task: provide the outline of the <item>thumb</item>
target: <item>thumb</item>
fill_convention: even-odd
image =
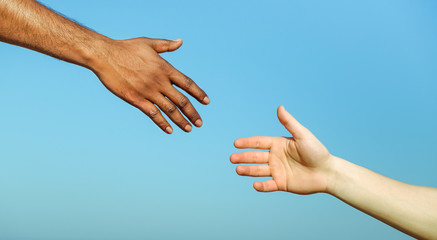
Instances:
[[[154,50],[159,53],[175,51],[176,50],[181,46],[183,42],[182,39],[169,40],[163,39],[152,39],[152,43],[151,45]]]
[[[306,136],[308,132],[308,130],[297,121],[291,114],[287,112],[283,106],[279,106],[277,111],[278,117],[279,120],[284,127],[291,133],[294,138],[299,139],[300,139]]]

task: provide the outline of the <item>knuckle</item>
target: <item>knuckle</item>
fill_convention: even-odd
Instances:
[[[127,97],[123,98],[125,101],[134,106],[137,108],[141,109],[141,103],[137,98],[129,96],[125,96]]]
[[[185,108],[181,107],[180,107],[183,113],[187,118],[191,120],[195,120],[200,119],[200,116],[194,107],[190,104],[189,106],[185,106]]]
[[[152,39],[145,37],[139,37],[138,38],[130,39],[130,40],[135,42],[133,43],[140,44],[138,45],[142,46],[146,45],[154,47],[153,46],[153,41],[150,40]]]
[[[181,126],[185,127],[188,123],[182,116],[181,119],[177,120],[177,124],[180,126]]]
[[[204,91],[200,89],[198,92],[199,92],[198,95],[197,95],[200,100],[203,100],[206,96],[207,98],[207,95]]]
[[[173,114],[175,113],[177,109],[174,105],[170,104],[167,104],[165,108],[166,108],[166,112],[169,114]]]
[[[166,81],[166,79],[161,76],[155,76],[152,78],[153,80],[151,84],[151,87],[155,88],[153,89],[158,89],[162,91],[163,90],[167,87],[169,86],[168,81]]]
[[[156,123],[161,129],[165,130],[168,125],[168,124],[164,119]]]
[[[167,62],[166,72],[169,76],[173,76],[176,70],[175,69],[172,65]]]
[[[146,37],[141,37],[137,38],[137,40],[142,41],[146,43],[150,43],[151,39]]]
[[[188,98],[185,96],[180,96],[178,102],[180,107],[183,108],[187,106],[190,102]]]
[[[152,118],[152,119],[157,117],[159,114],[159,110],[155,108],[151,108],[146,110],[146,114],[151,118]]]
[[[204,91],[200,89],[200,98],[203,100],[206,96],[207,98],[207,95]]]
[[[189,89],[193,87],[194,83],[194,81],[188,77],[186,76],[184,76],[184,84],[187,89]]]
[[[171,68],[168,63],[164,61],[160,61],[158,64],[158,69],[166,73],[170,73],[171,72]]]
[[[246,166],[245,169],[245,174],[248,175],[253,175],[254,174],[253,169],[253,167],[251,166]]]
[[[172,41],[164,39],[162,41],[162,45],[164,45],[168,50],[171,46]]]
[[[262,167],[260,166],[258,166],[255,171],[257,176],[262,176],[263,175],[262,172]]]
[[[188,117],[193,120],[195,120],[200,119],[200,115],[195,111],[193,113],[188,115],[187,117]]]

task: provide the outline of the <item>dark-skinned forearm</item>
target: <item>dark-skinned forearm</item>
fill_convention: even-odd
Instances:
[[[93,60],[98,49],[110,40],[106,37],[84,27],[56,13],[34,0],[0,0],[0,40],[4,42],[31,49],[54,57],[63,60],[89,68],[91,68]]]

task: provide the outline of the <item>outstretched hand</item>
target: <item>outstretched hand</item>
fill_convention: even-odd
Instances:
[[[249,148],[266,150],[270,151],[250,151],[232,154],[230,158],[231,162],[235,164],[257,164],[255,165],[241,165],[237,166],[236,170],[239,175],[257,177],[272,177],[272,179],[262,182],[257,181],[252,185],[256,190],[261,192],[284,191],[300,194],[309,194],[319,192],[326,192],[329,180],[329,172],[332,156],[324,146],[309,130],[304,127],[291,115],[281,105],[278,109],[278,117],[280,121],[293,137],[289,138],[285,137],[253,137],[237,139],[234,143],[235,147],[242,149]]]
[[[178,39],[173,41],[161,39],[139,38],[119,41],[111,40],[102,53],[93,64],[92,70],[94,71],[101,81],[111,92],[125,101],[139,109],[152,119],[152,121],[164,131],[169,134],[173,132],[172,128],[160,112],[162,111],[177,125],[186,132],[190,132],[192,129],[191,123],[198,127],[202,126],[202,119],[187,97],[173,86],[177,86],[185,91],[203,104],[209,104],[210,101],[205,92],[197,86],[195,82],[177,70],[160,56],[159,53],[174,51],[182,45],[182,40]],[[187,121],[182,114],[186,116],[190,122]]]

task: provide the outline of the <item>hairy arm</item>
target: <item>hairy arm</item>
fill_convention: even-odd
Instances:
[[[61,16],[35,1],[31,0],[0,0],[0,40],[4,42],[24,47],[70,62],[92,69],[92,60],[97,53],[95,52],[111,39],[92,31]]]
[[[350,205],[378,219],[403,232],[417,238],[430,239],[437,239],[437,188],[418,186],[407,184],[391,179],[332,155],[328,151],[324,146],[309,130],[304,127],[281,106],[278,110],[278,119],[291,134],[293,138],[277,137],[254,137],[237,139],[234,144],[237,148],[251,148],[262,149],[270,151],[251,151],[232,154],[230,159],[233,164],[259,164],[257,165],[239,165],[236,170],[239,175],[258,177],[272,177],[272,179],[262,182],[256,181],[253,186],[259,192],[285,191],[298,194],[328,193],[340,199]]]
[[[202,121],[199,115],[187,97],[180,93],[173,85],[180,87],[203,104],[208,104],[210,100],[202,89],[197,86],[192,80],[180,72],[159,56],[159,53],[174,51],[182,45],[182,39],[172,41],[161,39],[138,38],[125,40],[115,40],[99,34],[76,23],[56,13],[34,0],[0,0],[0,41],[24,47],[88,68],[96,74],[108,90],[145,113],[163,130],[168,133],[172,133],[173,129],[161,114],[162,110],[175,123],[186,132],[192,131],[191,123],[198,127],[202,126]],[[190,122],[186,120],[182,114],[186,116]]]

